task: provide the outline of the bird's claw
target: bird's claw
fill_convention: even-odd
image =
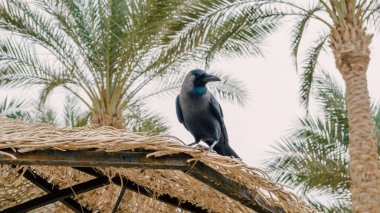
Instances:
[[[202,152],[206,151],[206,155],[208,155],[210,153],[216,153],[216,151],[214,151],[214,150],[204,146],[200,144],[197,144],[194,148],[194,149],[199,150]]]
[[[204,151],[206,148],[202,145],[201,144],[197,144],[194,148],[199,150]]]
[[[206,156],[207,155],[210,153],[218,153],[212,149],[208,149],[206,152]]]

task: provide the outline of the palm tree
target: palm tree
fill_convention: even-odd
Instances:
[[[349,136],[349,142],[348,149],[349,153],[350,185],[352,196],[352,209],[356,212],[373,212],[380,208],[380,180],[378,155],[377,136],[371,112],[366,73],[370,59],[370,53],[369,46],[372,40],[372,34],[368,34],[365,25],[372,23],[378,24],[376,17],[379,14],[380,2],[376,1],[356,0],[331,0],[327,2],[322,0],[317,1],[314,5],[307,9],[296,5],[288,1],[263,1],[263,7],[272,6],[276,3],[279,9],[280,5],[292,8],[291,15],[298,15],[300,18],[293,30],[292,51],[296,62],[300,43],[310,20],[314,19],[320,22],[327,27],[327,33],[320,36],[314,46],[309,49],[304,68],[304,82],[302,86],[302,99],[306,106],[310,94],[314,71],[316,67],[319,55],[329,40],[331,49],[334,56],[336,65],[345,82],[346,88],[346,100],[348,116]],[[323,17],[324,12],[329,18]]]
[[[323,77],[318,77],[316,81],[316,97],[318,102],[322,109],[322,116],[313,116],[309,114],[303,118],[299,118],[290,134],[277,144],[274,148],[276,151],[275,157],[266,163],[266,167],[276,180],[299,189],[303,195],[309,195],[318,192],[325,196],[328,195],[336,201],[326,205],[319,203],[311,199],[307,199],[319,210],[325,212],[334,212],[339,211],[350,212],[350,188],[348,162],[349,160],[347,151],[349,142],[349,136],[348,119],[344,95],[344,93],[338,85],[328,74],[324,73]],[[372,107],[373,114],[375,118],[377,130],[380,132],[380,122],[378,118],[380,111],[378,107]]]
[[[95,126],[111,125],[119,129],[129,125],[124,116],[141,122],[138,132],[143,130],[142,126],[159,124],[162,120],[154,115],[147,117],[145,109],[137,110],[144,106],[143,100],[150,96],[178,89],[178,84],[172,84],[183,78],[183,70],[187,71],[192,63],[204,61],[205,52],[212,52],[216,55],[217,49],[208,51],[210,44],[216,37],[211,37],[191,42],[198,35],[188,38],[171,33],[176,30],[181,33],[182,28],[174,29],[179,17],[192,1],[188,1],[106,0],[89,1],[73,0],[37,0],[33,1],[13,0],[9,0],[0,2],[0,28],[5,33],[0,39],[0,85],[5,86],[17,87],[27,85],[37,85],[41,90],[41,105],[45,102],[49,95],[58,87],[62,88],[81,101],[91,113],[91,123]],[[231,99],[241,103],[245,101],[246,92],[239,82],[228,80],[221,85],[217,85],[213,88],[224,98]],[[142,125],[141,120],[149,120],[150,124]],[[190,32],[192,26],[185,26],[185,31]]]
[[[298,66],[298,54],[303,36],[307,30],[310,22],[314,20],[313,24],[320,23],[325,30],[309,48],[303,65],[303,82],[301,86],[301,101],[307,107],[312,86],[314,71],[318,68],[317,64],[320,54],[329,42],[335,59],[336,65],[345,82],[346,88],[346,101],[349,120],[348,120],[350,140],[349,145],[349,162],[352,198],[352,207],[354,211],[370,212],[380,208],[380,172],[378,159],[377,136],[372,116],[367,85],[366,73],[370,58],[369,46],[372,39],[372,34],[367,33],[366,25],[373,24],[379,27],[380,2],[364,0],[314,0],[308,8],[289,0],[258,0],[254,1],[236,0],[219,0],[215,1],[205,0],[200,0],[203,7],[195,4],[191,10],[194,16],[204,14],[203,10],[208,6],[214,7],[215,11],[221,11],[221,13],[209,14],[203,19],[201,19],[202,23],[214,23],[221,26],[229,21],[235,23],[233,26],[247,27],[251,23],[257,23],[263,19],[272,21],[274,27],[278,26],[277,21],[290,16],[295,23],[292,33],[291,47],[297,70]],[[225,24],[225,31],[219,31],[224,35],[216,47],[222,49],[228,49],[231,42],[233,47],[248,45],[256,35],[252,35],[247,32],[236,38],[233,32],[234,28]],[[208,25],[199,24],[204,28],[199,30],[203,30],[207,36]]]

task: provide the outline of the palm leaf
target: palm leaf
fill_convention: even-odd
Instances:
[[[248,98],[248,91],[244,83],[240,81],[235,79],[230,75],[215,71],[209,71],[209,73],[217,76],[223,80],[219,83],[212,83],[208,84],[208,87],[213,94],[220,99],[232,102],[235,102],[240,105],[244,106]],[[149,94],[141,96],[138,100],[143,100],[152,97],[156,96],[173,95],[177,95],[181,87],[183,81],[187,73],[182,73],[178,75],[174,75],[170,72],[155,81],[155,87],[153,84],[148,93]]]
[[[170,51],[185,51],[193,49],[201,48],[200,55],[204,55],[207,64],[217,53],[231,55],[245,55],[260,54],[260,41],[264,38],[271,32],[274,31],[279,23],[277,19],[281,14],[274,13],[270,14],[262,12],[253,2],[249,1],[238,2],[234,1],[224,0],[211,1],[207,0],[203,0],[189,5],[184,15],[171,26],[170,30],[166,35],[164,41],[175,41],[168,44]],[[206,45],[207,52],[202,53],[202,46]]]
[[[326,204],[316,201],[316,199],[307,197],[306,200],[307,198],[308,203],[310,203],[317,211],[322,212],[329,213],[340,212],[351,213],[352,211],[351,207],[351,203],[346,201],[350,199],[349,198],[345,199],[341,199],[337,201],[329,201],[328,204]]]
[[[40,105],[37,109],[37,111],[33,118],[34,121],[37,122],[46,123],[55,126],[61,126],[58,124],[60,124],[58,119],[57,112],[52,109],[51,107],[44,105]]]
[[[1,100],[0,107],[0,115],[3,116],[14,119],[24,120],[28,120],[30,116],[30,109],[26,106],[29,103],[24,100],[16,99],[10,99],[7,97],[6,96],[2,102]]]
[[[375,29],[379,30],[380,28],[380,4],[374,4],[374,1],[369,1],[367,5],[368,6],[364,8],[362,13],[361,14],[361,18],[366,21],[368,21],[369,24],[375,27]]]
[[[221,83],[219,83],[209,84],[209,88],[213,93],[215,95],[221,99],[226,100],[231,102],[235,102],[243,106],[245,105],[249,95],[248,96],[248,91],[243,83],[237,80],[236,80],[229,75],[218,72],[209,72],[217,76],[221,79],[222,79]]]
[[[168,129],[163,118],[156,114],[152,113],[147,110],[143,109],[142,105],[138,104],[135,105],[129,108],[129,109],[124,116],[126,117],[126,128],[133,132],[137,132],[142,133],[148,135],[155,135],[163,133],[165,133]]]
[[[317,12],[321,10],[321,7],[317,6],[313,7],[315,8],[312,8],[305,13],[301,13],[300,18],[297,20],[292,29],[291,36],[291,54],[293,57],[293,61],[294,59],[296,69],[298,69],[298,54],[301,41],[308,24],[313,17],[313,15]]]
[[[310,96],[312,89],[313,79],[319,56],[325,45],[328,37],[328,35],[324,35],[317,39],[319,40],[314,42],[313,46],[310,47],[307,52],[305,61],[304,62],[304,68],[303,66],[304,71],[302,75],[302,82],[300,90],[301,102],[303,104],[308,108]]]
[[[338,134],[342,134],[342,144],[348,144],[348,121],[346,105],[345,99],[344,92],[339,86],[339,85],[327,72],[323,72],[321,76],[317,76],[316,81],[316,87],[319,89],[316,93],[316,97],[322,108],[326,118],[330,120],[337,128],[335,128],[339,131]]]
[[[83,110],[75,97],[71,96],[66,96],[66,98],[64,108],[64,122],[66,127],[77,127],[86,126],[88,123],[90,114],[87,112],[83,111]]]

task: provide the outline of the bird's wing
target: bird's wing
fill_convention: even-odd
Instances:
[[[217,101],[214,96],[211,96],[210,101],[210,107],[214,115],[218,119],[219,123],[221,121],[223,121],[223,113],[220,105]]]
[[[220,105],[217,101],[214,96],[211,96],[210,101],[210,105],[211,111],[212,111],[214,115],[217,119],[218,120],[221,127],[222,133],[224,136],[227,143],[228,137],[226,129],[223,118],[223,112]]]
[[[184,119],[182,111],[179,100],[179,94],[176,99],[176,111],[177,117],[180,123],[184,123]]]

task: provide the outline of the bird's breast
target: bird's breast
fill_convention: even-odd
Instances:
[[[219,122],[211,110],[210,105],[209,98],[205,97],[196,98],[188,97],[184,98],[180,100],[182,110],[185,124],[188,129],[192,134],[205,141],[214,141],[215,137],[221,133]]]
[[[204,96],[198,97],[194,96],[188,96],[184,97],[181,97],[180,100],[181,107],[184,115],[184,117],[194,117],[194,116],[198,117],[205,113],[211,113],[211,110],[209,104],[209,98],[208,98]]]

